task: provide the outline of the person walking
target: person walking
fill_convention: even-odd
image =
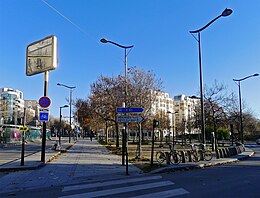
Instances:
[[[94,135],[93,131],[91,131],[90,134],[90,139],[92,142],[92,139]]]

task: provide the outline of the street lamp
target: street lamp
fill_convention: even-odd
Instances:
[[[62,86],[67,88],[70,89],[70,97],[69,101],[70,105],[69,103],[70,109],[70,125],[69,138],[69,142],[70,144],[71,136],[71,120],[72,116],[71,118],[72,110],[72,90],[77,87],[73,86],[69,86],[59,83],[57,83],[58,86]]]
[[[227,8],[221,13],[221,14],[212,20],[207,24],[201,28],[197,30],[191,31],[189,31],[198,42],[199,54],[199,62],[200,80],[200,92],[201,110],[201,125],[202,141],[203,145],[205,142],[205,123],[204,112],[203,87],[203,82],[202,65],[201,48],[200,36],[200,32],[207,28],[210,25],[215,21],[221,17],[229,16],[232,12],[232,10]],[[198,38],[197,38],[192,34],[196,33],[198,34]]]
[[[239,118],[240,116],[240,138],[243,145],[244,141],[244,137],[243,126],[242,111],[241,93],[240,82],[249,78],[259,76],[259,75],[260,74],[256,73],[252,75],[249,75],[249,76],[239,79],[233,79],[234,83],[235,81],[238,86],[239,90],[239,102],[240,114]]]
[[[172,147],[174,150],[175,140],[174,142],[175,130],[175,114],[176,112],[167,111],[167,113],[172,115],[172,121],[173,135],[173,142],[172,140],[173,147]]]
[[[62,116],[61,112],[62,108],[66,108],[70,106],[66,105],[63,105],[65,106],[60,107],[60,116],[59,129],[59,145],[61,148],[61,122]]]
[[[127,104],[127,49],[130,49],[134,47],[134,45],[126,46],[124,46],[112,41],[110,41],[104,38],[103,37],[100,41],[100,42],[105,43],[110,43],[124,49],[124,59],[125,77],[125,96],[123,106],[124,107],[126,108]],[[128,176],[128,159],[127,136],[127,123],[124,123],[125,135],[123,132],[123,145],[125,145],[122,149],[122,165],[124,165],[124,152],[126,155],[126,173]],[[125,146],[125,150],[124,148]]]

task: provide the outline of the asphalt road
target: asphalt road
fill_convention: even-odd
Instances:
[[[223,165],[215,167],[211,167],[203,169],[199,169],[190,171],[163,174],[163,178],[175,182],[176,187],[181,187],[187,190],[189,193],[179,197],[217,197],[215,198],[224,197],[244,197],[251,198],[260,196],[259,182],[260,180],[260,145],[251,144],[246,146],[257,152],[253,157],[246,160],[235,163]]]

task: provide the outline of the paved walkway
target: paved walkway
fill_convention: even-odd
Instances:
[[[88,139],[83,140],[81,139],[76,142],[67,152],[63,153],[58,157],[54,157],[53,153],[49,152],[46,153],[46,160],[50,157],[55,159],[52,160],[43,167],[35,170],[27,170],[10,173],[0,178],[0,193],[17,191],[39,187],[48,187],[61,185],[65,185],[82,182],[87,182],[121,178],[126,176],[126,167],[121,165],[121,157],[113,154],[95,140],[91,141]],[[36,167],[40,166],[42,164],[39,160],[40,153],[32,155],[25,159],[25,164],[29,164],[23,169],[27,169],[30,165]],[[143,172],[133,165],[129,163],[129,175],[134,176],[138,175]],[[19,167],[19,165],[13,162],[4,166],[10,168]],[[0,170],[5,167],[0,166]],[[57,152],[55,155],[59,155]]]

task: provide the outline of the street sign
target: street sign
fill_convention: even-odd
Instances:
[[[50,106],[51,102],[50,98],[46,96],[44,96],[40,98],[39,101],[39,105],[43,108],[48,108]]]
[[[25,126],[21,127],[19,127],[19,131],[24,132],[29,131],[29,127]]]
[[[29,76],[47,71],[56,69],[57,65],[57,39],[55,36],[51,35],[51,36],[45,38],[41,40],[35,42],[28,45],[26,51],[26,75]]]
[[[117,113],[140,113],[144,111],[144,109],[139,107],[129,108],[117,107],[116,110]]]
[[[43,122],[47,122],[49,119],[49,113],[47,112],[40,112],[39,115],[39,120]]]
[[[41,108],[39,114],[39,121],[45,122],[49,121],[49,109],[47,108]]]
[[[131,116],[125,115],[121,115],[116,117],[116,122],[124,123],[135,122],[139,123],[144,121],[144,118],[141,116]]]

